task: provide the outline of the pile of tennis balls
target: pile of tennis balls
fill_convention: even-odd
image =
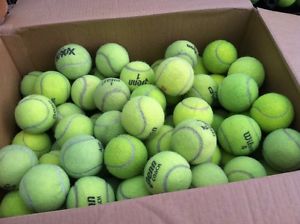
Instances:
[[[116,43],[107,43],[100,47],[96,53],[94,70],[91,56],[85,48],[76,44],[68,44],[59,49],[55,57],[56,71],[34,71],[24,76],[21,85],[22,98],[15,108],[15,119],[20,130],[9,145],[0,149],[0,187],[8,191],[1,202],[0,213],[5,217],[68,208],[83,207],[149,195],[252,179],[282,172],[300,169],[300,135],[298,131],[288,128],[293,121],[294,113],[293,105],[287,97],[279,93],[264,93],[260,90],[265,78],[265,71],[261,62],[256,58],[248,56],[238,58],[237,50],[233,44],[225,40],[216,40],[206,45],[201,58],[195,45],[187,40],[179,40],[174,42],[166,49],[164,57],[151,65],[141,61],[130,61],[129,54],[124,47]]]

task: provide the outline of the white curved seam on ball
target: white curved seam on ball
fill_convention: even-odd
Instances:
[[[83,88],[80,94],[79,101],[80,106],[83,107],[84,107],[83,103],[83,99],[85,94],[87,90],[87,81],[85,77],[81,77],[83,78],[81,79],[83,83]]]
[[[218,44],[215,49],[215,54],[218,61],[219,62],[224,65],[229,66],[230,66],[230,63],[227,63],[223,61],[222,60],[219,55],[218,53],[218,49],[220,46],[221,45],[225,43],[221,42],[219,43]]]
[[[86,61],[75,63],[66,64],[59,66],[57,66],[57,70],[62,70],[66,68],[67,67],[81,66],[87,64],[91,63],[90,62],[90,60],[86,60]]]
[[[233,174],[240,173],[241,173],[251,178],[252,180],[253,178],[254,180],[255,176],[248,172],[243,170],[234,170],[227,173],[227,175],[228,177]]]
[[[152,69],[150,66],[148,69],[144,70],[134,68],[130,67],[130,64],[128,64],[124,67],[127,69],[134,72],[147,72],[152,70]]]
[[[59,181],[61,189],[61,190],[65,196],[68,192],[68,190],[64,184],[63,180],[64,178],[61,172],[62,171],[57,168],[55,171],[57,176],[58,176]]]
[[[169,59],[171,58],[167,59],[168,61],[168,63],[165,63],[162,68],[161,70],[160,68],[160,73],[155,77],[155,81],[156,83],[159,82],[160,77],[161,79],[162,74],[168,66],[172,61],[177,60],[177,58],[175,58]]]
[[[264,116],[271,119],[275,119],[280,118],[284,116],[289,112],[291,108],[289,106],[282,114],[278,115],[269,115],[264,113],[264,112],[260,110],[260,108],[253,106],[252,109],[255,109]]]
[[[193,110],[204,111],[210,109],[210,106],[209,105],[204,107],[199,107],[201,108],[197,107],[196,107],[189,105],[183,100],[181,103],[182,105],[188,108]]]
[[[100,106],[98,103],[98,106],[100,110],[104,110],[105,106],[105,101],[106,103],[107,97],[108,97],[112,94],[117,93],[123,93],[123,94],[128,101],[128,99],[129,97],[125,91],[118,89],[114,89],[110,91],[105,93],[101,101],[100,102]]]
[[[141,115],[141,117],[143,121],[143,125],[142,130],[138,133],[135,135],[138,136],[143,135],[146,129],[147,124],[145,116],[141,106],[142,100],[144,98],[140,97],[138,100],[137,104],[138,110]]]
[[[107,56],[107,54],[106,56],[103,52],[99,51],[101,52],[97,52],[97,55],[99,55],[103,57],[109,66],[109,67],[115,77],[117,75],[120,74],[116,71],[115,70],[112,65],[111,62]]]
[[[33,209],[31,210],[36,211],[36,208],[35,210],[33,202],[30,196],[27,191],[27,185],[26,187],[25,178],[22,182],[21,180],[21,184],[23,185],[23,190],[24,188],[23,192],[25,196],[27,199],[27,201],[29,204],[30,209]]]
[[[196,60],[196,63],[193,59],[188,53],[184,52],[181,51],[181,52],[178,53],[180,54],[174,55],[181,58],[182,59],[184,59],[180,57],[181,55],[186,56],[189,58],[192,63],[192,67],[194,67],[197,62]]]
[[[225,133],[222,126],[220,126],[218,130],[218,134],[220,132],[223,136],[225,141],[226,141],[228,148],[228,149],[233,155],[233,150],[231,145],[230,142],[225,134]]]
[[[168,171],[165,176],[163,180],[163,190],[164,192],[168,192],[168,180],[169,176],[175,169],[180,168],[184,168],[189,169],[191,168],[186,165],[180,164],[181,165],[176,165],[174,166],[170,169]]]
[[[160,144],[162,140],[165,136],[171,132],[173,132],[173,128],[169,130],[162,134],[159,138],[157,142],[157,152],[161,152],[161,148]]]
[[[65,128],[59,137],[56,138],[56,141],[60,141],[64,136],[65,134],[68,130],[74,119],[78,117],[79,116],[73,115],[72,119],[68,122]],[[57,129],[57,126],[56,127]]]
[[[186,83],[185,84],[181,90],[180,89],[179,95],[182,95],[185,91],[186,93],[186,91],[188,88],[188,86],[192,86],[194,84],[190,82],[193,80],[191,79],[187,79]],[[189,69],[190,71],[191,78],[192,77],[194,77],[194,74],[193,69]]]
[[[129,197],[126,196],[128,195],[125,195],[122,188],[123,184],[121,184],[119,190],[119,192],[122,197],[122,199],[132,199]]]

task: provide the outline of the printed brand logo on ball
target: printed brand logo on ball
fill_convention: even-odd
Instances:
[[[249,148],[251,151],[253,147],[252,146],[254,143],[253,139],[249,131],[248,131],[244,133],[243,136],[246,141],[247,145],[248,146],[242,146],[242,149],[247,149],[249,146]]]
[[[70,47],[63,49],[57,53],[56,57],[56,61],[60,60],[59,59],[64,57],[65,56],[72,55],[76,55],[74,51],[75,51],[75,48],[68,48]]]
[[[102,200],[101,196],[96,196],[98,197],[94,196],[88,196],[87,198],[88,206],[92,206],[98,204],[102,204]]]
[[[146,181],[148,185],[152,188],[153,188],[153,187],[152,183],[156,181],[156,178],[159,170],[162,164],[155,162],[157,161],[152,161],[152,162],[149,169],[146,177]]]

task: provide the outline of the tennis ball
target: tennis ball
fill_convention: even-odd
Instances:
[[[147,150],[144,144],[138,139],[132,136],[123,134],[116,137],[111,140],[107,145],[104,151],[104,162],[108,171],[113,175],[121,179],[127,179],[135,176],[141,174],[144,167],[147,161]]]
[[[168,125],[172,127],[174,127],[175,126],[173,120],[173,115],[170,115],[166,116],[165,120],[164,125]]]
[[[192,168],[192,186],[195,187],[203,187],[217,185],[224,184],[228,183],[228,179],[226,175],[222,169],[217,165],[212,163],[205,163],[196,166]]]
[[[32,134],[22,131],[15,136],[12,142],[12,144],[21,145],[27,146],[29,148],[35,153],[38,158],[42,156],[44,154],[50,151],[51,147],[51,142],[50,138],[47,133],[37,134]]]
[[[145,139],[155,132],[163,125],[164,121],[164,112],[162,108],[158,102],[150,97],[146,96],[138,96],[140,97],[135,97],[128,101],[125,105],[121,114],[121,121],[122,125],[127,132],[132,135],[140,139]]]
[[[84,75],[86,75],[90,72],[92,65],[92,61],[91,57],[89,53],[85,48],[80,45],[76,44],[67,44],[59,49],[56,54],[55,59],[55,65],[57,70],[66,76],[69,80],[74,80]]]
[[[102,80],[100,84],[97,87],[95,92],[94,93],[94,101],[96,106],[100,111],[104,112],[108,111],[115,110],[121,111],[124,105],[129,99],[130,95],[130,91],[128,87],[122,80],[115,78],[109,78]]]
[[[67,208],[73,208],[86,207],[100,204],[104,204],[115,201],[115,196],[112,188],[104,179],[94,176],[86,176],[88,177],[83,177],[79,179],[75,182],[74,186],[72,186],[67,197],[67,199],[66,204]]]
[[[279,174],[282,172],[275,170],[270,166],[263,160],[260,161],[260,162],[264,167],[268,176]]]
[[[165,151],[157,154],[150,158],[147,163],[144,169],[144,178],[148,191],[152,193],[152,194],[156,194],[166,192],[170,192],[187,189],[190,187],[192,179],[192,174],[190,166],[186,160],[181,156],[177,153],[169,151]]]
[[[209,72],[213,73],[222,74],[227,72],[230,66],[237,58],[237,51],[234,45],[231,43],[225,40],[215,40],[207,45],[204,50],[203,55],[203,61],[204,65]]]
[[[278,6],[284,8],[292,6],[296,1],[297,0],[278,0],[277,3]]]
[[[58,72],[54,71],[48,71],[43,73],[36,79],[34,89],[35,87],[35,93],[38,94],[43,95],[47,97],[53,101],[57,106],[66,102],[70,95],[70,92],[71,86],[69,81],[65,76]]]
[[[110,111],[103,113],[96,121],[94,127],[94,135],[99,141],[105,145],[112,139],[117,136],[121,134],[125,134],[125,131],[121,123],[121,112],[117,111]]]
[[[250,110],[250,116],[258,123],[262,130],[266,132],[270,132],[277,129],[284,128],[289,126],[293,120],[294,116],[294,109],[292,104],[290,100],[286,96],[276,93],[268,93],[259,97],[253,104]]]
[[[0,209],[0,217],[7,217],[18,216],[22,215],[31,214],[32,212],[26,205],[20,196],[18,191],[10,191],[12,192],[8,192],[3,198],[1,202]]]
[[[37,157],[32,150],[25,146],[19,145],[10,145],[3,147],[0,151],[0,187],[7,190],[17,189],[20,181],[23,176],[31,167],[35,166],[38,162]]]
[[[202,57],[198,56],[197,57],[197,63],[194,67],[193,70],[194,68],[194,74],[208,74],[208,72],[206,68],[204,66]]]
[[[170,57],[163,61],[159,66],[155,74],[155,80],[156,84],[162,91],[168,95],[173,96],[184,95],[192,87],[194,79],[194,72],[192,66],[187,62],[183,59],[178,57]]]
[[[216,145],[216,148],[213,154],[206,162],[208,162],[218,165],[220,164],[222,157],[221,151],[218,145]]]
[[[225,77],[225,76],[218,74],[214,74],[210,75],[212,79],[216,82],[218,87],[220,86],[223,81]]]
[[[146,141],[145,144],[148,151],[149,156],[152,156],[162,151],[171,151],[171,140],[173,129],[174,128],[168,125],[164,125],[160,128],[159,128],[157,132],[149,137]]]
[[[197,97],[202,99],[206,101],[209,105],[213,105],[216,103],[217,99],[217,94],[218,86],[216,82],[208,75],[195,75],[193,85],[186,95],[188,97]]]
[[[121,74],[120,73],[124,66],[126,66],[129,62],[129,56],[127,50],[122,46],[116,43],[108,43],[103,45],[97,50],[95,61],[97,69],[106,77],[117,77]]]
[[[68,103],[70,102],[62,104],[57,107],[57,123],[65,117],[70,116],[68,115],[79,114],[84,114],[83,110],[78,106],[72,103]]]
[[[94,126],[95,126],[96,120],[103,114],[101,113],[96,113],[91,116],[90,117],[91,120]]]
[[[288,128],[284,129],[279,129],[272,132],[268,134],[263,143],[263,156],[268,165],[274,169],[283,172],[296,170],[300,168],[300,134],[298,131]]]
[[[80,114],[74,114],[66,117],[61,120],[57,125],[55,129],[55,138],[57,143],[61,146],[69,139],[75,136],[80,135],[93,135],[93,124],[90,118],[84,115]]]
[[[150,194],[146,187],[145,181],[143,176],[138,176],[125,180],[124,181],[120,183],[119,187],[118,187],[116,196],[118,201],[129,199],[131,199],[146,196]]]
[[[220,110],[215,110],[213,113],[213,121],[211,125],[211,126],[217,134],[218,128],[219,128],[221,124],[228,115],[226,111],[219,109]]]
[[[20,89],[21,93],[23,96],[27,96],[35,93],[35,92],[34,88],[36,80],[43,72],[37,71],[33,71],[31,72],[30,72],[26,75],[23,78],[20,85]]]
[[[183,96],[173,96],[165,95],[168,107],[169,106],[174,106],[178,104],[179,102],[183,100]]]
[[[249,76],[255,80],[259,88],[262,85],[265,78],[265,73],[263,65],[259,60],[253,57],[246,56],[248,57],[242,57],[238,59],[233,63],[231,65],[228,71],[228,75],[239,73],[245,74]]]
[[[197,63],[198,53],[198,51],[195,45],[189,41],[185,40],[177,40],[167,47],[165,54],[165,58],[168,58],[176,56],[181,58],[185,60],[189,63],[190,63],[192,67],[195,67]]]
[[[258,161],[250,157],[246,156],[239,156],[232,159],[225,165],[224,170],[226,175],[227,175],[229,182],[233,182],[252,179],[255,178],[262,177],[266,176],[266,172],[265,169],[262,164]]]
[[[133,91],[130,98],[132,99],[133,97],[142,96],[148,96],[156,100],[161,105],[163,110],[167,109],[166,108],[166,98],[162,91],[158,88],[156,86],[149,84],[144,85],[140,86]]]
[[[26,132],[36,134],[42,133],[50,129],[55,123],[57,114],[56,107],[52,101],[48,98],[44,96],[38,95],[30,95],[20,100],[15,109],[15,116],[16,122],[19,127]]]
[[[188,97],[190,98],[186,98],[178,104],[176,106],[173,113],[173,117],[174,123],[176,126],[183,121],[190,119],[195,119],[203,121],[209,124],[211,124],[213,120],[213,113],[212,109],[208,103],[202,99],[194,97]]]
[[[71,138],[64,143],[61,149],[60,158],[60,163],[61,165],[68,175],[74,178],[79,178],[84,176],[88,176],[95,175],[101,170],[103,162],[103,147],[101,143],[97,139],[92,136],[86,135],[79,135]]]
[[[221,153],[221,160],[220,162],[222,166],[224,166],[232,159],[236,157],[236,156],[233,155],[229,153],[222,149],[221,151],[220,149]]]
[[[214,153],[216,149],[217,141],[216,135],[213,129],[206,123],[202,121],[198,120],[188,120],[183,122],[176,126],[173,132],[171,139],[171,146],[172,150],[176,152],[182,156],[191,164],[196,165],[207,161]]]
[[[43,155],[39,158],[39,163],[42,164],[47,164],[60,165],[60,161],[59,163],[60,157],[60,151],[58,150],[53,150]]]
[[[138,87],[142,85],[154,83],[155,79],[154,71],[152,69],[147,63],[140,61],[133,61],[124,66],[120,74],[120,79],[128,86],[131,91],[135,90]]]
[[[106,77],[102,74],[101,74],[99,70],[95,67],[95,68],[92,69],[91,74],[97,77],[101,80],[105,79]]]
[[[71,88],[71,97],[74,103],[81,108],[85,110],[92,110],[96,109],[96,106],[94,100],[94,94],[96,89],[98,85],[101,81],[98,77],[91,75],[85,75],[75,80]]]
[[[152,70],[153,68],[154,73],[155,73],[157,69],[160,64],[164,59],[158,59],[160,60],[156,60],[151,66]]]
[[[261,131],[259,125],[255,121],[255,120],[247,116],[243,115],[234,115],[225,119],[221,124],[217,132],[218,140],[223,149],[229,153],[237,156],[246,155],[250,154],[257,149],[261,140]]]
[[[63,169],[56,165],[48,164],[39,164],[30,169],[23,177],[21,181],[19,190],[21,198],[23,199],[26,205],[30,209],[35,212],[41,212],[52,211],[60,208],[63,204],[65,200],[68,193],[70,187],[70,183],[69,179],[67,175]]]

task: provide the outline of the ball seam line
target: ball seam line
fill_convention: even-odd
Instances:
[[[83,88],[80,94],[79,101],[80,106],[83,108],[84,108],[83,101],[84,96],[87,90],[87,81],[85,77],[81,77],[83,78],[81,79],[83,83]]]
[[[286,129],[283,129],[283,132],[287,135],[289,139],[297,145],[298,149],[300,149],[300,143],[296,141],[290,133],[288,133]]]
[[[185,100],[184,100],[180,102],[182,103],[181,104],[186,107],[193,110],[202,111],[208,110],[210,107],[209,105],[204,107],[200,107],[199,109],[199,107],[195,107],[188,104],[187,104]]]
[[[62,170],[57,169],[55,170],[56,174],[57,175],[59,180],[62,193],[65,195],[69,192],[68,191],[63,182],[63,177],[61,171]]]
[[[160,147],[162,139],[168,134],[171,132],[173,132],[173,128],[169,130],[162,134],[158,139],[157,143],[157,147],[155,148],[157,148],[157,152],[161,152],[161,145]]]
[[[230,63],[225,63],[227,62],[222,61],[221,57],[219,56],[218,49],[220,46],[221,45],[225,43],[221,42],[219,43],[218,44],[215,49],[215,55],[218,61],[219,62],[224,65],[229,66],[230,66]]]
[[[227,175],[229,179],[229,176],[236,173],[240,173],[244,174],[252,179],[256,178],[255,177],[254,175],[246,171],[242,170],[233,170],[229,172],[228,171]]]
[[[28,206],[28,203],[31,210],[36,211],[36,208],[35,210],[33,202],[32,200],[29,194],[28,195],[27,187],[25,181],[25,179],[21,181],[22,186],[24,186],[21,188],[25,189],[23,191],[25,198],[26,196],[27,201],[26,205]]]
[[[98,55],[102,56],[104,58],[108,65],[114,76],[117,76],[119,74],[113,67],[110,60],[109,59],[107,55],[100,51],[98,51],[97,54]],[[99,70],[100,72],[100,69]]]
[[[78,117],[77,115],[72,115],[74,116],[70,119],[65,128],[59,137],[56,138],[56,140],[57,142],[61,140],[64,136],[68,130],[72,123],[74,119]],[[56,129],[58,126],[57,124]]]
[[[139,111],[143,122],[143,126],[141,131],[136,134],[136,136],[139,136],[144,134],[147,124],[144,112],[143,111],[141,106],[142,100],[144,98],[140,97],[137,102],[138,111]]]
[[[130,67],[130,63],[129,63],[124,67],[130,71],[136,72],[140,73],[138,72],[147,72],[152,70],[152,69],[150,66],[148,69],[142,70]]]
[[[179,95],[181,95],[185,92],[186,92],[188,86],[190,86],[190,82],[193,81],[194,79],[194,73],[193,69],[190,69],[191,77],[193,77],[193,79],[191,80],[192,79],[187,79],[185,84],[181,90],[179,91]]]
[[[128,195],[125,195],[124,191],[123,193],[123,187],[122,189],[123,185],[124,184],[120,184],[119,191],[119,193],[122,197],[122,199],[129,199],[131,198],[126,196]]]
[[[42,75],[39,81],[41,82],[39,82],[40,90],[40,94],[43,95],[44,95],[44,91],[43,84],[45,77],[46,79],[47,73],[46,75]],[[37,92],[39,92],[38,90]]]
[[[168,192],[168,179],[170,175],[175,169],[179,168],[183,168],[190,169],[187,165],[179,164],[181,165],[176,165],[174,166],[170,169],[168,171],[165,176],[163,180],[163,190],[164,192]]]
[[[108,97],[112,94],[117,93],[123,93],[123,94],[126,98],[128,101],[128,97],[129,97],[125,91],[118,89],[114,89],[110,91],[105,93],[104,96],[103,96],[101,101],[100,102],[99,100],[100,104],[98,104],[98,108],[103,111],[105,111],[104,109],[106,105],[105,105],[107,98]]]
[[[196,63],[193,59],[188,53],[184,52],[180,51],[182,52],[177,52],[180,53],[175,56],[182,58],[179,56],[184,55],[182,56],[187,56],[190,60],[192,63],[192,67],[194,67]]]
[[[175,60],[177,60],[177,59],[175,56],[174,58],[170,58],[166,59],[168,60],[168,63],[165,63],[161,69],[159,69],[160,73],[158,73],[158,69],[155,76],[155,81],[156,83],[159,82],[160,77],[161,79],[162,74],[168,66],[169,64]]]
[[[228,149],[226,150],[230,151],[229,154],[233,154],[233,150],[230,144],[230,142],[225,134],[225,133],[222,126],[220,126],[218,130],[218,133],[222,134],[224,138],[224,139],[226,142],[228,146]],[[222,147],[224,147],[223,145]]]
[[[74,63],[59,65],[56,66],[58,71],[60,71],[66,68],[66,67],[69,68],[67,67],[81,66],[87,64],[91,63],[90,62],[90,60],[88,59],[82,62]]]
[[[260,114],[266,117],[271,119],[275,119],[283,117],[290,111],[290,107],[287,108],[286,111],[285,110],[282,114],[278,115],[269,115],[260,110],[261,109],[255,106],[254,106],[250,109],[253,110],[251,109],[256,109]]]

